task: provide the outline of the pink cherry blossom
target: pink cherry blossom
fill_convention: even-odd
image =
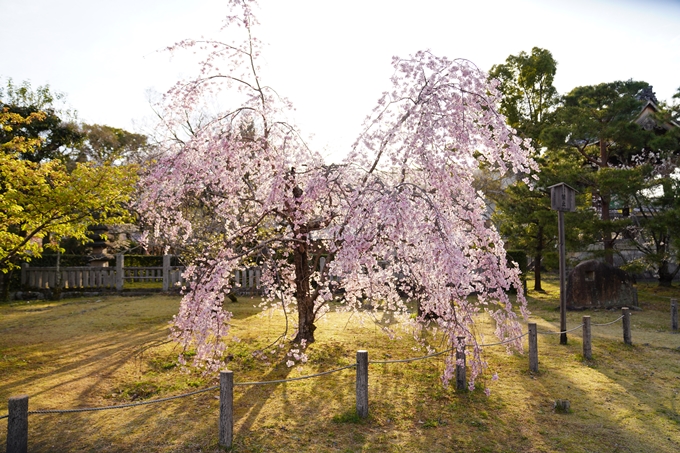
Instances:
[[[408,301],[418,302],[424,315],[413,322],[435,328],[446,337],[446,348],[457,349],[460,336],[466,340],[470,386],[486,366],[474,330],[484,312],[494,320],[497,337],[503,340],[520,336],[521,328],[515,306],[523,316],[528,315],[517,268],[508,267],[502,239],[487,219],[484,196],[474,188],[473,179],[482,169],[504,175],[526,174],[535,167],[522,140],[518,139],[497,110],[500,93],[484,72],[467,60],[451,60],[424,50],[406,58],[394,58],[391,87],[381,95],[346,158],[340,164],[329,164],[302,140],[299,132],[288,120],[293,106],[265,83],[257,66],[260,44],[253,34],[257,24],[250,1],[232,1],[235,13],[225,22],[225,31],[242,31],[243,41],[183,41],[170,49],[204,49],[205,55],[196,78],[175,84],[158,107],[167,140],[165,154],[148,168],[142,182],[138,208],[154,240],[168,245],[192,262],[184,274],[189,283],[173,325],[173,337],[187,348],[195,349],[194,364],[216,370],[222,366],[231,315],[226,309],[224,296],[235,287],[233,272],[255,264],[261,267],[266,300],[262,308],[276,307],[297,318],[295,342],[303,346],[314,341],[315,321],[329,309],[329,301],[338,299],[346,310],[360,310],[366,298],[375,306],[406,316]],[[226,91],[236,103],[224,111],[206,118],[205,105],[219,91]],[[455,358],[449,356],[442,378],[445,385],[452,378]],[[308,357],[296,349],[287,364],[306,361]],[[509,342],[507,347],[522,350],[520,339]],[[515,304],[507,293],[513,288],[517,291]]]

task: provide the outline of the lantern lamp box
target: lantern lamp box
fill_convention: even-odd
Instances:
[[[575,197],[576,190],[565,183],[560,183],[549,187],[551,190],[551,209],[558,211],[568,212],[572,212],[576,210]]]

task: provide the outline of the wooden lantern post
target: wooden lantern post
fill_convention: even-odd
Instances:
[[[560,183],[550,187],[551,191],[551,208],[558,212],[559,255],[560,291],[560,344],[567,345],[566,305],[566,254],[564,224],[564,212],[571,212],[575,211],[575,189],[564,183]]]

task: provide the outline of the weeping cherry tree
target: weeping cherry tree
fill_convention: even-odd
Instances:
[[[231,314],[225,309],[225,296],[234,289],[233,272],[255,262],[263,269],[262,282],[270,308],[274,305],[296,315],[297,329],[293,342],[311,344],[315,339],[316,322],[334,300],[345,310],[359,310],[367,298],[374,307],[406,315],[407,303],[416,301],[422,313],[414,322],[433,323],[445,335],[447,346],[456,349],[461,336],[470,347],[470,386],[485,366],[474,330],[476,315],[486,311],[496,323],[496,334],[501,340],[517,337],[522,331],[508,291],[515,287],[518,310],[526,317],[526,304],[516,267],[508,266],[501,238],[485,216],[484,196],[473,188],[473,177],[482,167],[504,174],[527,174],[535,165],[528,156],[528,144],[517,138],[497,110],[499,99],[498,85],[469,61],[444,59],[426,51],[404,58],[393,58],[392,89],[382,94],[342,164],[329,164],[307,146],[288,118],[291,104],[264,83],[257,64],[261,45],[254,35],[257,24],[249,1],[232,1],[234,15],[227,18],[226,29],[243,33],[243,41],[184,41],[170,48],[174,51],[187,48],[206,53],[196,78],[176,84],[165,96],[163,124],[174,138],[164,155],[145,172],[138,207],[155,238],[188,251],[192,261],[186,272],[188,283],[172,331],[177,341],[197,351],[192,363],[212,369],[223,367]],[[201,117],[206,101],[220,91],[239,103],[196,126],[187,119]],[[456,358],[450,356],[443,377],[445,384],[452,378]],[[521,340],[513,340],[507,345],[521,350]]]

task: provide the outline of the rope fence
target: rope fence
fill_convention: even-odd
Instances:
[[[303,380],[309,379],[338,372],[347,369],[356,367],[358,365],[355,363],[343,367],[331,370],[310,375],[307,375],[299,377],[277,380],[265,381],[234,383],[233,386],[242,386],[263,385],[284,383]]]
[[[183,394],[153,400],[110,406],[67,409],[58,409],[28,410],[28,395],[23,395],[9,398],[8,414],[0,416],[0,419],[8,419],[7,453],[26,453],[28,442],[28,414],[54,414],[103,411],[155,404],[183,398],[219,389],[220,398],[219,445],[230,448],[233,442],[233,389],[237,386],[272,385],[310,379],[335,373],[352,368],[356,368],[356,404],[357,414],[363,418],[368,416],[368,366],[375,364],[407,363],[432,358],[455,351],[456,359],[456,390],[466,389],[465,337],[457,337],[458,347],[418,357],[404,359],[368,361],[368,351],[357,351],[356,362],[342,367],[309,375],[277,380],[234,383],[232,370],[220,372],[220,385],[210,387]],[[563,332],[538,332],[535,323],[529,323],[527,333],[495,343],[477,345],[481,347],[487,347],[507,344],[528,336],[529,348],[529,367],[531,372],[538,372],[538,359],[537,334],[564,334],[582,328],[584,359],[592,359],[590,326],[607,326],[623,320],[623,335],[625,344],[632,344],[630,332],[630,312],[628,308],[622,308],[622,316],[610,322],[601,324],[590,324],[590,316],[583,316],[583,324]]]
[[[529,335],[529,331],[525,333],[516,337],[504,340],[499,342],[487,344],[481,344],[477,346],[481,347],[488,347],[506,344],[517,340]]]
[[[404,363],[408,363],[416,361],[423,360],[435,357],[451,352],[455,350],[454,348],[450,348],[445,350],[427,355],[413,358],[401,359],[388,360],[374,361],[370,361],[369,364],[381,364]],[[522,338],[530,334],[528,332],[521,335],[508,339],[499,342],[486,344],[478,344],[477,347],[488,347],[500,345],[507,344]]]
[[[369,364],[381,364],[404,363],[408,363],[416,361],[423,360],[439,356],[453,351],[453,349],[451,348],[439,352],[423,356],[413,358],[401,359],[388,360],[374,361],[369,362]]]
[[[624,316],[623,315],[618,318],[610,322],[606,323],[602,323],[598,324],[599,323],[593,323],[592,326],[596,326],[600,327],[603,326],[607,326],[615,323],[622,319],[623,319]]]
[[[64,413],[70,413],[87,412],[100,411],[133,407],[154,404],[182,398],[218,389],[220,386],[213,386],[211,387],[179,395],[167,397],[159,399],[118,405],[110,406],[85,408],[63,409],[64,410],[54,409],[38,410],[28,411],[28,414],[41,414]]]
[[[559,335],[568,333],[576,330],[582,327],[583,325],[582,323],[581,325],[565,331],[554,332],[550,331],[544,331],[538,332],[536,333],[547,335]]]

